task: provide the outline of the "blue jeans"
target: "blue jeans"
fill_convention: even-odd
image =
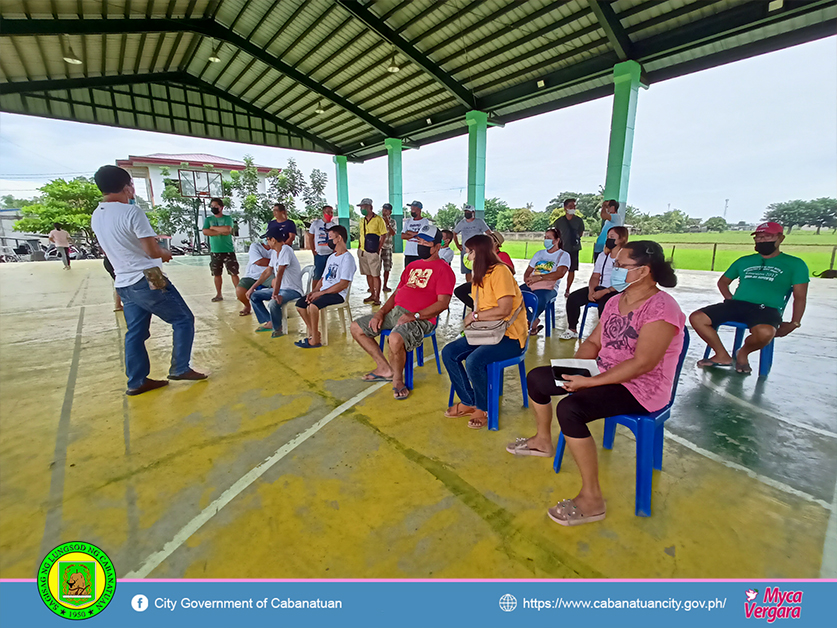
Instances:
[[[326,255],[314,254],[314,268],[313,281],[317,281],[323,278],[325,269],[327,265],[327,261],[330,255]]]
[[[127,328],[125,339],[125,363],[129,389],[136,389],[144,383],[150,372],[150,362],[144,342],[150,337],[150,323],[153,314],[173,326],[173,343],[171,364],[168,375],[181,375],[190,370],[191,351],[194,338],[194,316],[180,294],[170,281],[166,280],[166,290],[151,290],[147,279],[143,278],[131,286],[115,288],[122,301]]]
[[[462,337],[446,345],[442,352],[442,359],[456,393],[462,404],[475,407],[485,412],[488,410],[487,400],[488,384],[487,364],[503,361],[520,355],[523,351],[518,341],[505,336],[498,344],[473,346],[469,344],[466,338]]]
[[[282,330],[282,308],[289,303],[293,303],[302,297],[300,293],[294,290],[280,289],[278,293],[282,299],[282,303],[280,306],[273,298],[273,288],[262,288],[257,290],[251,295],[250,299],[253,309],[260,324],[264,324],[271,320],[274,330]],[[264,303],[266,301],[269,301],[267,308]]]
[[[522,292],[529,292],[535,294],[538,300],[537,308],[535,314],[537,320],[544,311],[548,302],[556,298],[557,298],[557,293],[554,289],[548,290],[532,290],[527,284],[521,284],[520,288]]]

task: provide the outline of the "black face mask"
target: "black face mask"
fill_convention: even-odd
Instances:
[[[616,246],[616,242],[615,238],[606,238],[605,248],[612,249]]]
[[[428,259],[432,256],[431,247],[419,245],[417,248],[417,254],[420,259]]]
[[[411,216],[415,219],[417,219],[419,217],[420,213],[417,211],[411,211]]]
[[[216,207],[212,207],[211,210],[211,212],[215,215],[216,215],[220,214],[221,210],[220,209]]]
[[[464,212],[465,219],[469,219],[474,217],[474,212],[468,211]]]
[[[767,241],[765,242],[755,242],[755,248],[756,252],[762,255],[770,255],[774,253],[776,249],[776,242]]]
[[[332,250],[336,250],[336,242],[333,240],[329,239],[327,243],[328,247]]]

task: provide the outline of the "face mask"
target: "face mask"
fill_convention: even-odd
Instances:
[[[464,212],[465,219],[470,219],[474,217],[474,212],[468,211]]]
[[[369,210],[365,208],[361,208],[361,210],[360,211],[363,216],[367,216],[369,211]]]
[[[567,212],[568,215],[574,215],[576,212],[576,210],[574,209],[568,209]]]
[[[463,263],[466,269],[471,270],[473,269],[473,262],[466,254],[463,258]]]
[[[605,248],[612,249],[616,246],[616,239],[614,238],[606,238]]]
[[[333,240],[328,240],[327,244],[330,249],[332,250],[336,250],[336,242]]]
[[[755,248],[756,252],[762,255],[769,255],[774,253],[776,249],[776,242],[770,241],[764,242],[755,242]]]
[[[628,287],[640,280],[636,280],[633,282],[626,282],[627,274],[630,269],[624,268],[613,268],[611,275],[611,286],[618,292],[623,292]]]
[[[547,249],[551,249],[554,245],[554,240],[549,239],[545,239],[544,242],[544,247]]]
[[[129,204],[134,205],[136,204],[136,199],[134,198],[132,198],[128,200]]]
[[[412,210],[411,212],[411,216],[415,219],[416,219],[420,216],[420,212],[416,210]]]
[[[331,222],[333,218],[333,214],[324,214],[324,221],[327,222]]]
[[[221,210],[215,207],[213,207],[212,206],[211,211],[214,215],[216,215],[220,214]]]
[[[432,256],[431,247],[429,246],[423,246],[419,245],[417,248],[418,257],[421,259],[428,259]]]

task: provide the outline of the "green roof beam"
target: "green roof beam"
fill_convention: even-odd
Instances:
[[[588,0],[588,4],[600,25],[617,54],[620,61],[624,61],[633,58],[632,42],[613,9],[608,2],[601,2],[598,0]]]

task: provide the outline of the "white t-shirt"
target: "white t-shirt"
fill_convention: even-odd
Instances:
[[[600,273],[600,285],[607,288],[611,287],[611,276],[615,259],[609,255],[602,253],[597,257],[594,267],[593,273]]]
[[[149,257],[140,244],[140,239],[157,235],[151,226],[146,215],[140,206],[116,202],[101,202],[92,215],[91,226],[97,238],[113,267],[116,275],[114,286],[118,288],[130,286],[143,279],[143,271],[155,267],[162,268],[162,259]]]
[[[256,280],[258,280],[266,267],[255,264],[262,259],[270,259],[271,250],[267,248],[258,242],[254,242],[249,246],[248,255],[249,259],[247,268],[244,276]]]
[[[314,239],[315,249],[318,255],[327,256],[333,253],[327,244],[328,240],[328,229],[337,224],[333,220],[327,223],[321,218],[313,220],[309,229],[309,233],[313,235]]]
[[[469,222],[469,221],[463,218],[456,225],[453,229],[453,232],[460,235],[460,243],[464,248],[465,242],[475,235],[486,234],[490,229],[483,219],[477,218]]]
[[[419,219],[414,219],[411,217],[408,221],[405,215],[402,228],[402,233],[405,233],[409,231],[416,232],[420,232],[423,227],[430,224],[429,218],[423,217]],[[405,241],[404,248],[404,255],[413,256],[417,256],[418,252],[417,247],[418,239],[415,237]]]
[[[338,256],[335,252],[328,258],[321,286],[321,291],[330,288],[342,280],[352,281],[357,269],[356,261],[350,253],[348,251]],[[338,293],[345,299],[349,287]]]
[[[302,283],[301,267],[291,245],[284,245],[278,253],[272,249],[270,253],[270,260],[269,265],[273,270],[275,275],[278,276],[279,267],[284,266],[285,268],[281,280],[280,289],[297,291],[300,295],[304,295],[304,291]]]
[[[70,246],[69,241],[69,233],[62,229],[54,229],[49,232],[48,236],[52,238],[54,243],[56,247],[60,248],[65,247],[65,248]]]
[[[449,247],[444,247],[440,249],[439,253],[439,257],[445,261],[450,265],[455,256],[455,252]]]
[[[545,249],[541,249],[534,255],[529,264],[530,267],[534,269],[533,274],[538,275],[546,274],[554,272],[561,266],[569,268],[571,261],[569,254],[560,248],[552,254]],[[560,280],[553,280],[551,281],[542,281],[529,286],[533,290],[548,290],[557,289]]]

